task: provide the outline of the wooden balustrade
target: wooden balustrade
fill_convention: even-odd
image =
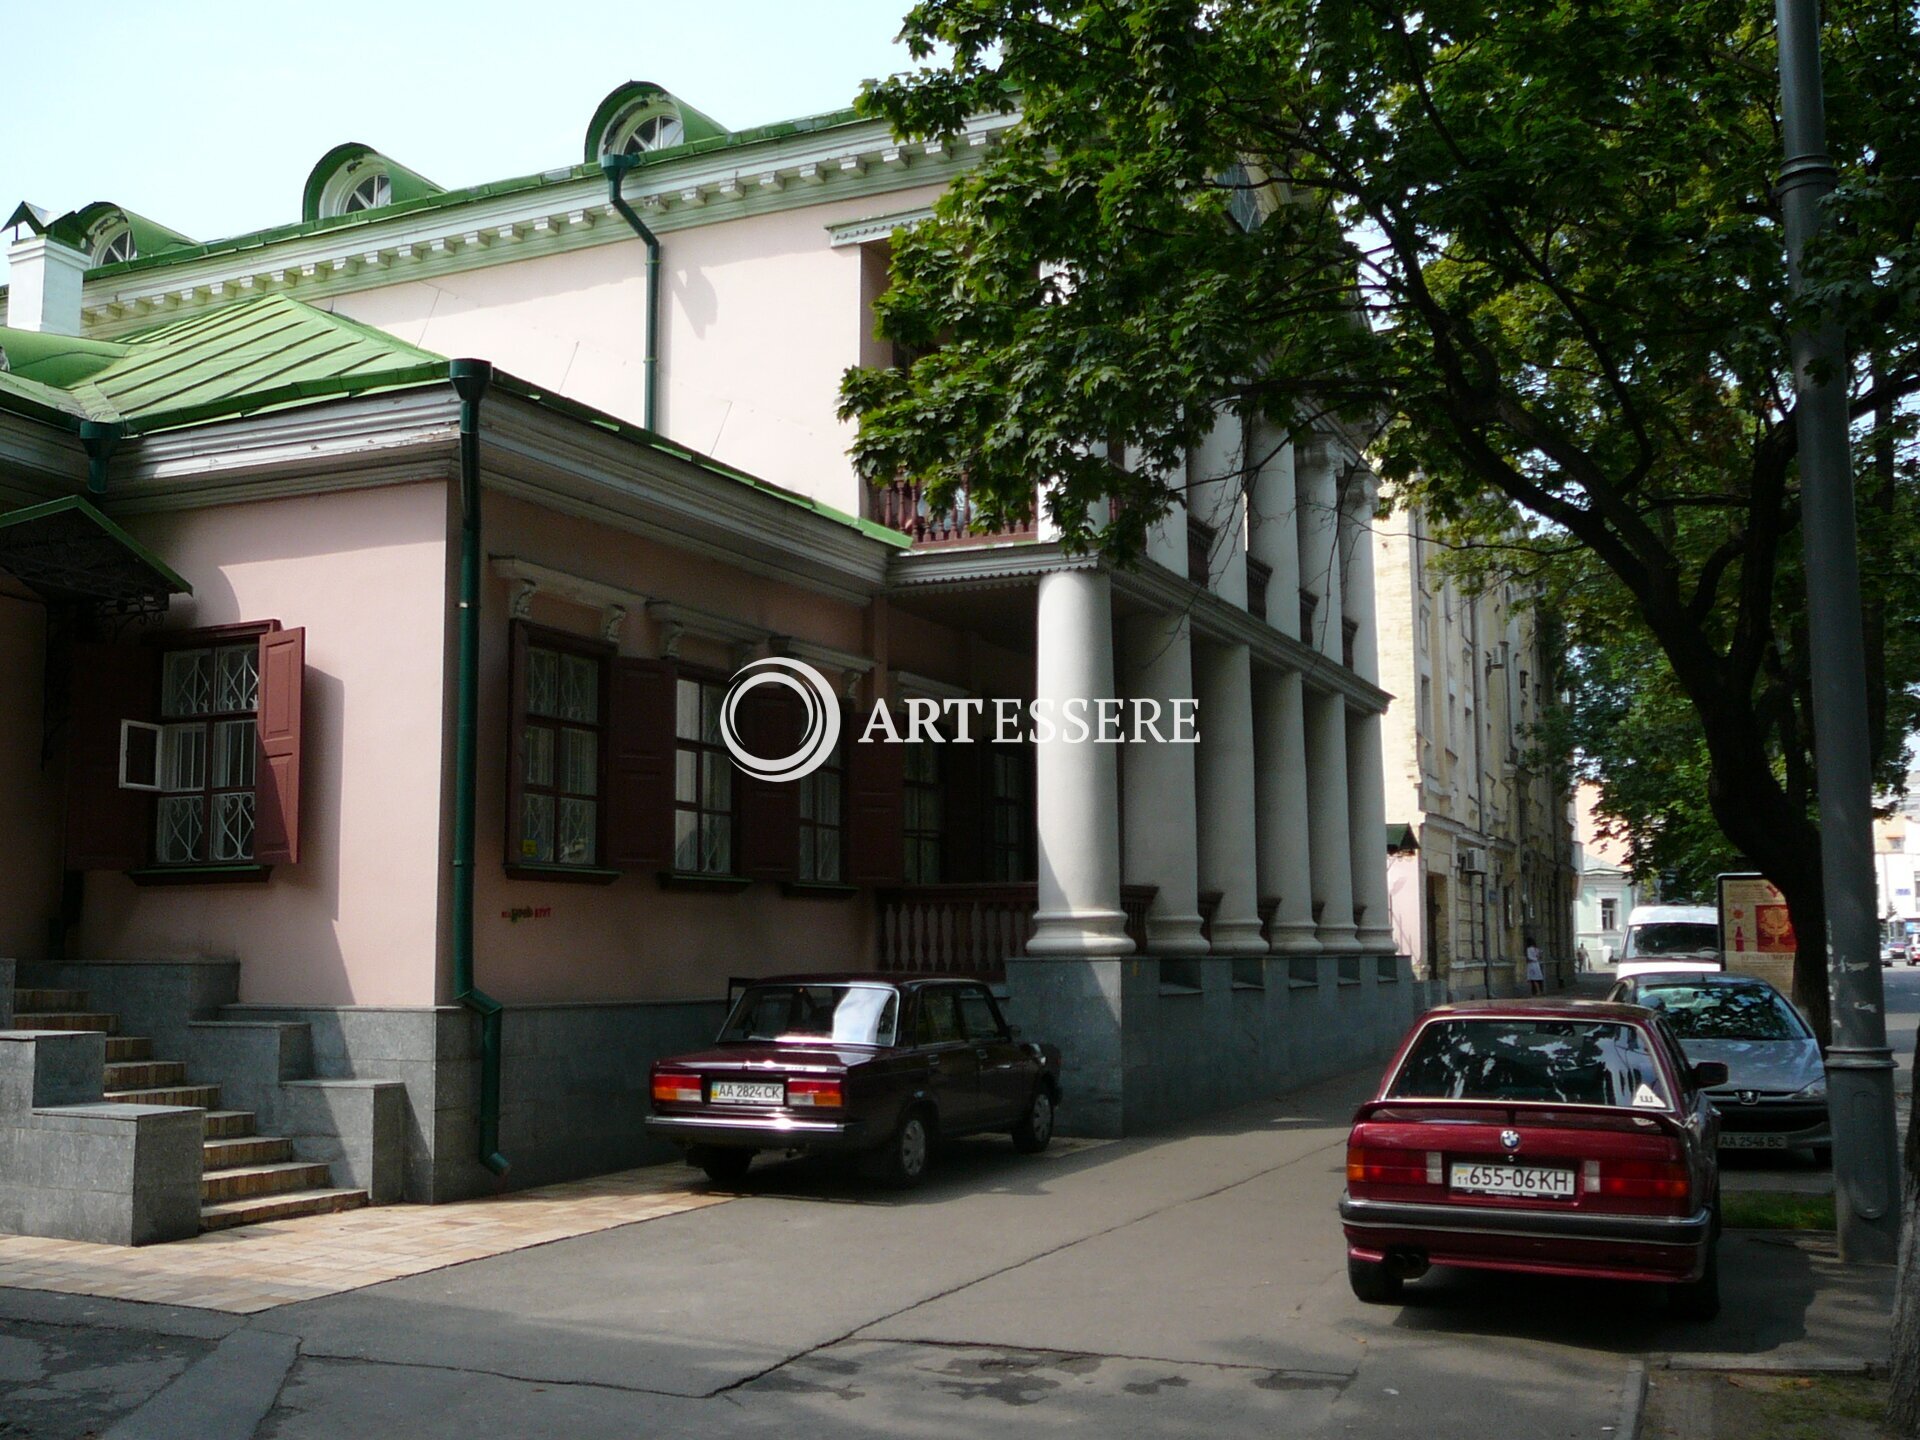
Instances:
[[[1038,534],[1032,512],[1008,525],[990,525],[980,522],[975,514],[970,496],[964,491],[956,492],[948,508],[935,511],[928,506],[921,485],[897,481],[871,491],[872,518],[881,524],[909,535],[916,547],[976,543],[990,539],[1013,540],[1032,539]]]
[[[882,971],[922,974],[957,974],[994,981],[1003,979],[1007,957],[1024,954],[1038,901],[1036,884],[1030,882],[933,885],[888,889],[877,892],[879,932],[878,963]],[[1128,885],[1121,890],[1127,932],[1138,948],[1145,948],[1145,917],[1157,887]]]

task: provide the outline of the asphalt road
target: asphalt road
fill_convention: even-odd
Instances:
[[[874,1192],[839,1172],[806,1165],[768,1167],[751,1193],[731,1203],[442,1270],[245,1319],[19,1291],[0,1291],[0,1436],[194,1437],[487,1436],[989,1436],[1016,1425],[1022,1434],[1373,1436],[1377,1437],[1612,1436],[1638,1386],[1634,1357],[1658,1352],[1781,1354],[1885,1345],[1887,1273],[1844,1275],[1816,1247],[1732,1235],[1726,1313],[1710,1327],[1669,1324],[1658,1297],[1640,1288],[1438,1273],[1410,1289],[1405,1307],[1362,1307],[1348,1293],[1336,1215],[1347,1116],[1372,1076],[1359,1075],[1171,1134],[1057,1155],[1021,1158],[996,1139],[957,1144],[924,1190],[905,1196]]]

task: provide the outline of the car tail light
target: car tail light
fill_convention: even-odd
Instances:
[[[795,1078],[789,1080],[787,1086],[787,1102],[790,1107],[842,1107],[844,1103],[842,1083],[839,1079],[823,1079]]]
[[[686,1104],[700,1104],[703,1098],[700,1077],[694,1074],[670,1072],[656,1072],[652,1078],[652,1098],[657,1103]]]
[[[1348,1146],[1346,1174],[1349,1182],[1396,1185],[1437,1185],[1442,1183],[1442,1153],[1437,1151],[1419,1151]]]
[[[1610,1160],[1590,1161],[1583,1165],[1583,1189],[1586,1193],[1621,1199],[1661,1199],[1683,1201],[1690,1200],[1692,1183],[1688,1165],[1677,1161]]]

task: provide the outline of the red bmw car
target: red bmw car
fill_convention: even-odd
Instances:
[[[1528,1002],[1466,1002],[1435,1008],[1415,1023],[1388,1066],[1377,1094],[1356,1113],[1348,1144],[1346,1191],[1340,1202],[1351,1287],[1362,1302],[1391,1303],[1406,1283],[1435,1265],[1651,1282],[1667,1286],[1672,1310],[1687,1318],[1708,1319],[1718,1311],[1718,1119],[1705,1091],[1727,1079],[1724,1064],[1690,1064],[1662,1017],[1636,1006],[1585,1001]]]

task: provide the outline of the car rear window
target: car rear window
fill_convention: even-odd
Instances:
[[[785,984],[750,986],[741,997],[718,1038],[723,1042],[829,1043],[880,1046],[894,1044],[897,1019],[897,993],[883,985]]]
[[[1532,1101],[1654,1109],[1671,1109],[1667,1083],[1645,1031],[1633,1024],[1564,1019],[1456,1018],[1433,1021],[1423,1029],[1390,1085],[1387,1098],[1493,1101]]]
[[[1720,956],[1720,940],[1718,925],[1693,922],[1650,922],[1632,926],[1628,933],[1627,958],[1681,957],[1717,960]]]
[[[1672,983],[1641,986],[1637,993],[1639,1004],[1662,1011],[1680,1039],[1775,1040],[1804,1040],[1811,1035],[1784,997],[1768,985],[1695,985]]]

